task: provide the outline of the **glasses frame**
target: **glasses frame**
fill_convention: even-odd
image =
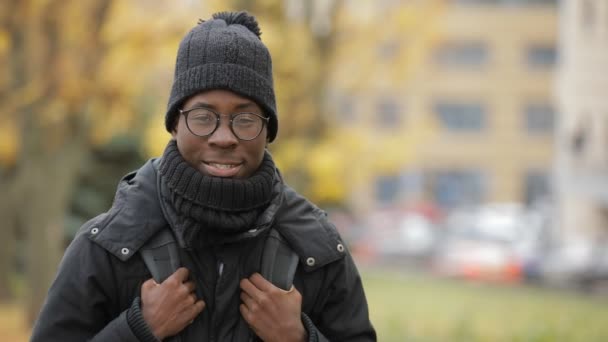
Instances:
[[[269,118],[256,113],[250,112],[241,112],[229,114],[221,114],[213,110],[206,107],[195,107],[185,110],[179,109],[179,113],[185,117],[185,122],[187,127],[191,134],[200,137],[207,137],[212,135],[219,127],[221,123],[221,117],[226,116],[230,118],[229,123],[229,127],[233,135],[238,139],[242,141],[250,141],[256,139],[261,133],[265,125],[268,125]],[[188,114],[193,111],[199,109],[203,109],[212,113],[216,115],[216,124],[214,129],[209,133],[205,135],[199,135],[193,132],[189,126],[188,119]],[[258,133],[253,138],[249,139],[244,139],[240,137],[235,132],[233,126],[233,122],[236,117],[243,114],[249,114],[254,115],[262,119],[262,126]]]

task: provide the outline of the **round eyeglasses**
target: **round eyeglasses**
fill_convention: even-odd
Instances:
[[[201,137],[209,136],[215,132],[219,126],[222,115],[210,109],[198,107],[186,110],[179,110],[180,114],[184,115],[186,121],[186,125],[190,132],[195,135]],[[229,115],[225,115],[230,117],[230,128],[232,132],[238,139],[248,141],[257,138],[263,129],[264,125],[268,123],[269,119],[256,113],[243,112]]]

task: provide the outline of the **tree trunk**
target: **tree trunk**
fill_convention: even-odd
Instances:
[[[15,273],[14,264],[15,266],[15,257],[16,233],[14,215],[10,214],[15,212],[15,208],[12,206],[11,185],[2,180],[0,187],[4,190],[4,195],[0,199],[0,219],[2,222],[2,227],[0,230],[0,302],[5,302],[12,299],[13,295],[11,285],[11,278]]]
[[[11,232],[10,222],[17,223],[25,234],[27,244],[25,250],[26,276],[26,318],[31,324],[37,316],[57,269],[58,264],[64,249],[64,221],[81,163],[89,150],[87,138],[89,133],[87,104],[96,97],[94,77],[105,52],[100,33],[110,6],[110,0],[50,2],[14,1],[5,3],[11,14],[5,29],[10,34],[8,92],[0,94],[0,111],[19,124],[20,145],[13,172],[1,181],[11,185],[14,190],[6,199],[6,203],[0,203],[0,214],[7,213],[9,225],[1,234]],[[66,25],[66,13],[73,13],[77,9],[82,17]],[[9,248],[1,252],[10,256],[1,260],[11,260]],[[1,267],[11,267],[0,263],[0,273],[6,274]]]
[[[85,153],[85,149],[81,141],[74,141],[55,155],[37,156],[28,160],[24,166],[24,172],[21,184],[24,190],[23,205],[27,208],[20,217],[20,221],[27,235],[27,263],[26,278],[27,290],[26,317],[28,322],[34,322],[43,303],[50,285],[55,275],[60,260],[64,250],[64,221],[73,188],[77,178],[78,167]]]

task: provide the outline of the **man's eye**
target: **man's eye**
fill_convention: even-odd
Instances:
[[[214,121],[215,119],[213,115],[209,114],[196,114],[192,116],[191,115],[191,120],[192,120],[197,123],[210,123]]]
[[[253,119],[247,118],[237,118],[235,121],[236,124],[240,125],[244,125],[253,124],[255,121]]]
[[[234,123],[240,125],[248,125],[255,124],[259,119],[258,117],[252,114],[240,114],[234,119]]]

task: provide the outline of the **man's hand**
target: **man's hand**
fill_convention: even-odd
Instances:
[[[307,334],[301,320],[301,307],[302,297],[298,290],[294,287],[289,291],[285,291],[275,286],[260,275],[260,274],[256,273],[251,276],[240,281],[240,286],[243,291],[241,295],[242,304],[240,306],[240,311],[245,320],[259,337],[266,342],[281,341],[306,341]]]
[[[162,340],[166,337],[175,335],[181,331],[196,318],[205,306],[204,302],[197,299],[194,293],[195,285],[193,281],[187,281],[189,270],[183,267],[178,269],[162,283],[158,285],[152,278],[143,283],[141,288],[142,314],[144,319],[154,334],[158,339]]]

